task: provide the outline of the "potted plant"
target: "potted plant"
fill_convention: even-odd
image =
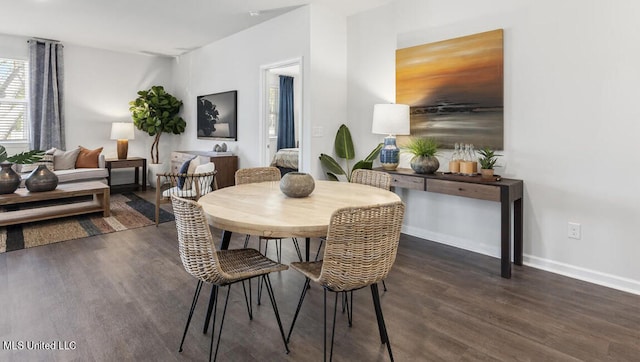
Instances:
[[[39,161],[44,154],[44,151],[35,150],[22,152],[9,157],[4,146],[0,145],[0,194],[6,194],[15,192],[21,181],[21,177],[12,168],[13,164],[30,164]]]
[[[155,188],[155,173],[162,172],[162,167],[159,158],[159,141],[162,133],[182,134],[185,131],[186,123],[178,114],[183,104],[181,100],[166,92],[162,86],[152,86],[150,89],[139,91],[137,98],[129,103],[133,121],[136,128],[145,132],[154,138],[150,152],[151,158],[149,183]]]
[[[165,91],[162,86],[153,86],[148,90],[142,90],[137,93],[139,97],[129,103],[134,125],[139,129],[154,137],[154,140],[151,147],[151,163],[159,163],[159,153],[158,148],[160,137],[163,132],[177,134],[183,133],[187,124],[178,114],[183,104],[180,100]]]
[[[334,143],[335,152],[337,157],[345,159],[346,163],[346,171],[342,167],[334,158],[322,152],[319,158],[323,167],[327,170],[326,174],[329,180],[338,181],[338,175],[342,175],[346,176],[347,181],[350,181],[351,173],[356,169],[371,169],[374,161],[382,148],[383,144],[381,143],[363,160],[361,160],[355,163],[352,169],[350,169],[349,160],[353,160],[355,157],[354,147],[350,132],[347,126],[342,124],[337,132]]]
[[[494,167],[497,161],[497,157],[501,156],[488,147],[484,147],[484,148],[478,151],[481,157],[479,157],[478,161],[481,167],[481,178],[492,178],[494,174]]]
[[[438,144],[433,138],[417,137],[415,138],[411,138],[409,142],[403,147],[403,151],[414,155],[411,160],[410,163],[411,168],[417,173],[422,174],[430,174],[435,172],[440,167],[439,162],[436,156],[438,152]]]

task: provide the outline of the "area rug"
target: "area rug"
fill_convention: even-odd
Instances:
[[[75,216],[30,223],[0,227],[0,253],[70,240],[142,227],[151,225],[155,225],[155,205],[141,198],[133,193],[112,194],[110,198],[111,210],[111,216],[105,218],[99,213]],[[174,220],[173,214],[161,208],[160,213],[160,223]]]

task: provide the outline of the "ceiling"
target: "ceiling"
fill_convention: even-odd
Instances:
[[[169,56],[179,55],[233,34],[307,4],[322,4],[341,14],[347,16],[385,4],[391,0],[0,0],[0,34],[16,35],[52,39],[79,45],[111,50]],[[251,12],[259,13],[252,17]]]

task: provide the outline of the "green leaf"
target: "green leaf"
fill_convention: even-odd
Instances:
[[[332,173],[328,172],[326,174],[329,181],[339,181],[338,177]]]
[[[378,156],[380,152],[384,145],[382,144],[384,143],[379,143],[375,149],[363,160],[365,161],[369,161],[373,162]]]
[[[342,175],[346,175],[346,174],[342,167],[330,156],[325,154],[321,154],[319,158],[323,167],[327,169],[330,172],[334,174]]]
[[[7,153],[5,147],[1,145],[0,146],[0,162],[2,162],[6,161],[7,157]]]
[[[44,155],[45,151],[35,150],[23,152],[7,158],[7,161],[16,163],[17,164],[31,164],[40,160]]]
[[[362,161],[358,161],[354,166],[352,171],[358,169],[371,169],[373,165],[373,161],[361,160]]]
[[[340,127],[336,135],[335,142],[335,149],[337,157],[343,158],[349,160],[354,159],[355,155],[353,141],[349,130],[347,126],[343,124]]]

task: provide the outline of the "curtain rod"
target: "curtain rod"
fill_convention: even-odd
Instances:
[[[45,41],[57,43],[62,43],[58,40],[42,38],[34,37],[26,41],[28,42],[33,41]]]

